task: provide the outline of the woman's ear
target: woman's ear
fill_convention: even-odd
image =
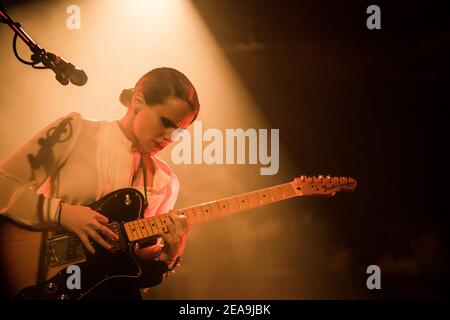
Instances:
[[[131,102],[132,105],[135,113],[138,113],[141,109],[146,104],[144,95],[140,92],[135,92],[132,97]]]

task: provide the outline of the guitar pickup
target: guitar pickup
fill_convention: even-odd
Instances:
[[[54,267],[67,264],[71,264],[78,263],[86,261],[86,257],[85,255],[83,246],[80,240],[70,235],[65,234],[63,235],[58,235],[50,238],[46,240],[46,251],[48,262],[50,267]]]

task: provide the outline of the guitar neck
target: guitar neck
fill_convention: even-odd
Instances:
[[[186,216],[190,224],[197,224],[206,222],[214,219],[231,215],[268,205],[272,203],[303,195],[299,187],[290,182],[262,189],[233,196],[214,201],[207,202],[202,204],[177,210],[174,212],[178,215],[182,215]],[[166,222],[168,219],[168,213],[128,222],[124,224],[125,230],[130,241],[139,241],[162,233],[167,231]]]

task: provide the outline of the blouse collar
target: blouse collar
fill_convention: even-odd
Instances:
[[[163,189],[172,181],[172,177],[167,165],[164,165],[163,161],[155,155],[147,155],[153,163],[155,171],[153,179],[153,185],[148,187],[149,191],[157,193]],[[115,137],[119,143],[127,149],[130,154],[135,154],[133,153],[139,152],[136,148],[132,147],[132,143],[125,135],[120,127],[118,120],[114,121],[115,133]]]

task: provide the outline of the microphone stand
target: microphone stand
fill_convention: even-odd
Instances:
[[[51,69],[55,74],[56,80],[65,86],[69,84],[69,75],[64,69],[64,64],[72,65],[62,58],[50,52],[48,52],[37,44],[31,38],[22,28],[20,23],[13,21],[6,11],[6,9],[0,2],[0,22],[7,24],[15,33],[13,41],[13,50],[16,57],[20,62],[31,66],[36,69]],[[25,44],[29,47],[32,52],[31,59],[33,61],[24,61],[19,55],[16,47],[17,37],[20,37]],[[40,63],[44,66],[35,66]]]

